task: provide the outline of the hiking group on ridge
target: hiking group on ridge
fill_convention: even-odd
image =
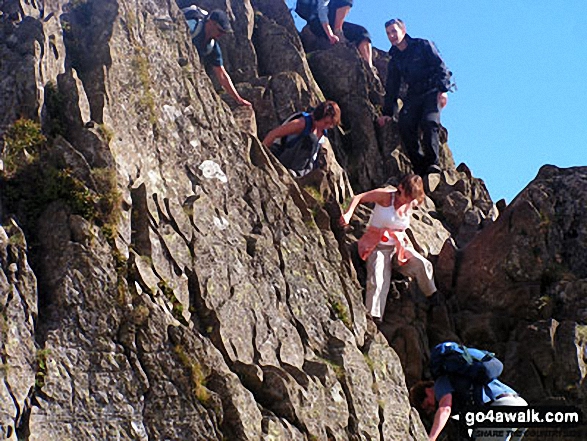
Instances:
[[[415,250],[406,234],[413,212],[426,198],[422,176],[441,171],[439,160],[440,113],[447,103],[452,73],[447,69],[433,42],[409,36],[404,21],[397,18],[385,22],[385,30],[391,46],[386,78],[384,104],[381,114],[373,123],[382,127],[392,121],[397,122],[401,140],[415,173],[403,176],[397,187],[389,186],[364,192],[353,197],[341,218],[341,225],[347,226],[359,204],[373,204],[373,209],[365,232],[358,243],[358,256],[366,262],[367,273],[365,303],[370,316],[378,325],[383,320],[393,269],[416,280],[417,286],[425,297],[429,309],[444,302],[436,287],[431,262]],[[430,368],[434,381],[419,382],[410,390],[410,400],[422,415],[434,415],[429,435],[429,441],[435,441],[447,424],[451,415],[460,412],[466,405],[509,406],[527,406],[526,402],[511,388],[498,380],[503,365],[489,352],[466,347],[453,342],[445,342],[432,350]],[[335,101],[325,100],[313,109],[295,112],[281,124],[268,132],[262,143],[300,183],[325,167],[321,144],[329,131],[341,123],[341,110]],[[345,21],[354,0],[297,0],[296,11],[306,22],[311,32],[331,45],[348,43],[355,46],[360,56],[378,82],[380,78],[374,65],[371,36],[365,27]],[[240,105],[251,106],[250,102],[239,95],[223,65],[222,53],[217,39],[233,30],[225,11],[217,10],[206,13],[193,4],[193,0],[176,0],[188,24],[193,43],[204,64],[211,67],[220,84]],[[524,428],[507,428],[502,436],[481,434],[474,437],[477,441],[520,441],[524,435]],[[483,378],[471,374],[473,367],[486,374]]]

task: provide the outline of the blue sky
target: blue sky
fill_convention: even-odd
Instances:
[[[449,95],[449,102],[441,118],[449,133],[449,144],[456,163],[465,162],[476,176],[484,180],[493,200],[506,199],[508,203],[533,179],[542,165],[551,164],[561,167],[587,165],[587,0],[356,0],[347,21],[367,26],[373,38],[373,45],[387,51],[390,45],[385,34],[384,23],[391,18],[403,18],[411,36],[434,40],[453,75],[459,90]],[[292,6],[296,0],[287,0]]]

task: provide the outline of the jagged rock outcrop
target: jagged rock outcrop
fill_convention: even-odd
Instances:
[[[586,320],[585,297],[587,291],[585,263],[587,256],[587,227],[585,223],[587,194],[587,169],[583,167],[560,169],[553,166],[544,166],[533,181],[511,203],[494,224],[484,230],[474,238],[458,257],[454,275],[454,301],[461,312],[455,314],[457,328],[462,337],[485,344],[498,345],[508,357],[508,375],[532,401],[542,401],[550,397],[564,397],[575,404],[584,397],[583,380],[585,376],[583,328]]]
[[[19,115],[41,122],[48,140],[37,147],[29,162],[20,163],[1,183],[10,195],[3,205],[4,222],[23,223],[24,233],[10,232],[3,242],[4,307],[22,342],[16,354],[4,339],[3,362],[20,367],[17,380],[4,371],[3,384],[10,386],[2,428],[5,439],[50,439],[425,439],[423,427],[409,405],[400,360],[366,318],[360,290],[347,261],[341,255],[326,212],[314,202],[320,196],[301,189],[255,138],[240,133],[229,108],[218,98],[196,55],[174,2],[131,3],[99,0],[86,2],[46,4],[43,13],[34,8],[16,19],[2,14],[5,49],[30,22],[41,31],[29,58],[19,60],[20,69],[3,70],[2,75],[12,80],[24,68],[31,69],[32,98],[1,102],[16,109],[1,125],[5,132]],[[243,44],[226,46],[230,67],[247,65],[240,78],[258,85],[256,66],[248,66],[256,52],[250,42],[253,17],[246,3],[229,5],[238,23],[234,38]],[[289,73],[274,72],[267,83],[281,77],[310,91],[299,99],[316,100],[309,70]],[[330,180],[335,202],[345,200],[345,174],[331,157]],[[37,191],[35,210],[13,194],[29,196]],[[19,234],[30,238],[31,248],[9,243]],[[30,253],[40,289],[30,282],[35,277],[26,265],[26,252]],[[63,38],[49,39],[48,30],[62,26]],[[48,56],[56,69],[33,70],[45,63]],[[205,6],[224,7],[223,2],[208,2]],[[286,112],[272,112],[275,120]],[[41,167],[48,171],[33,178]],[[242,50],[241,59],[230,53]]]
[[[0,229],[0,343],[0,353],[2,381],[0,387],[0,426],[5,439],[17,439],[18,434],[15,429],[28,418],[27,409],[36,391],[43,382],[46,369],[46,352],[38,351],[35,346],[35,326],[38,314],[37,289],[36,277],[29,265],[27,257],[27,244],[23,231],[12,221]]]
[[[362,208],[346,233],[338,223],[341,207],[352,193],[396,181],[411,168],[393,124],[381,129],[374,125],[378,86],[354,49],[344,44],[312,51],[307,58],[285,2],[273,0],[201,0],[200,6],[227,10],[236,33],[221,40],[228,69],[240,93],[254,103],[254,110],[237,108],[225,94],[218,95],[192,47],[183,18],[173,1],[92,0],[77,2],[4,2],[0,17],[0,129],[3,159],[20,146],[0,180],[0,233],[1,357],[0,432],[6,440],[200,439],[263,440],[353,439],[425,440],[421,420],[408,403],[406,386],[425,376],[429,345],[448,338],[491,347],[506,361],[506,379],[532,400],[583,403],[585,333],[585,170],[548,168],[499,216],[483,184],[463,164],[456,168],[445,138],[441,153],[442,174],[427,177],[427,202],[416,211],[409,234],[414,246],[434,262],[439,288],[449,297],[448,304],[428,312],[415,285],[395,274],[384,322],[378,331],[362,305],[363,266],[352,249],[370,213]],[[257,140],[292,113],[326,98],[340,101],[345,133],[335,131],[326,147],[328,169],[311,182],[296,181]],[[378,52],[376,63],[384,81],[385,54]],[[19,133],[28,141],[17,144],[13,133]]]

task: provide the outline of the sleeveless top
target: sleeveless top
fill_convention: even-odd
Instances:
[[[403,216],[398,213],[394,206],[395,196],[393,192],[392,197],[391,205],[387,208],[376,203],[369,221],[369,226],[398,231],[403,231],[409,227],[412,210],[408,208]],[[380,242],[383,244],[390,245],[390,243]]]

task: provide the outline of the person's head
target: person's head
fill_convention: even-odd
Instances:
[[[420,204],[424,201],[425,197],[423,182],[421,177],[417,175],[413,174],[408,174],[401,180],[398,186],[398,193],[405,198],[405,203],[408,203],[414,200],[419,204]]]
[[[411,405],[420,413],[423,413],[428,416],[434,413],[436,409],[436,401],[434,393],[434,381],[420,381],[410,388],[409,397]]]
[[[395,18],[390,20],[385,23],[386,32],[390,42],[393,46],[397,46],[401,45],[404,40],[406,33],[406,26],[404,22],[399,18]]]
[[[229,19],[226,13],[219,9],[211,11],[206,19],[206,36],[209,38],[218,38],[224,34],[233,32]]]
[[[328,100],[319,104],[314,110],[312,114],[314,121],[318,122],[322,122],[326,129],[332,128],[340,124],[341,116],[341,112],[339,107],[337,103],[333,101]]]

